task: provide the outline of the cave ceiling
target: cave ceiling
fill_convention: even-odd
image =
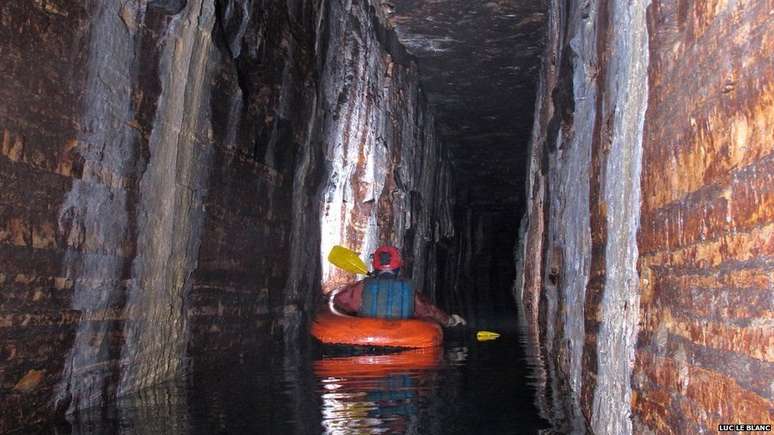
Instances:
[[[450,148],[460,193],[466,196],[472,204],[481,207],[497,207],[516,208],[523,194],[525,178],[527,146],[531,130],[536,85],[544,43],[546,16],[545,0],[375,0],[381,4],[384,17],[395,31],[400,42],[417,61],[422,86],[435,112],[440,133]]]

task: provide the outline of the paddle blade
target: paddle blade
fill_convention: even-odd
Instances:
[[[488,331],[478,331],[476,335],[477,340],[480,341],[485,341],[494,340],[501,336],[500,335],[500,334],[494,332]]]
[[[351,273],[364,275],[368,273],[368,269],[366,265],[355,252],[336,244],[331,250],[328,257],[329,262],[338,267]]]

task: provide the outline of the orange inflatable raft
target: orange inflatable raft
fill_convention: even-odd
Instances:
[[[413,348],[427,348],[441,345],[443,338],[443,332],[439,325],[433,322],[415,319],[397,320],[390,320],[350,316],[335,314],[327,308],[323,311],[318,312],[311,327],[311,334],[321,342],[327,344]]]

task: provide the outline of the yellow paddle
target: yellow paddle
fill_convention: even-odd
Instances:
[[[336,245],[331,250],[328,257],[329,262],[342,269],[351,273],[364,275],[368,274],[368,269],[365,263],[360,258],[357,253],[342,246]]]
[[[357,253],[340,245],[335,245],[331,250],[328,256],[328,261],[334,265],[346,271],[356,274],[364,275],[368,274],[368,269],[366,265],[361,259]],[[501,336],[493,331],[477,331],[476,337],[478,341],[485,341],[494,340]]]
[[[477,331],[476,337],[478,341],[485,341],[494,340],[501,336],[500,335],[500,334],[494,332],[481,330],[483,331]]]

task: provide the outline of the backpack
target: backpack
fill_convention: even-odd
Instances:
[[[366,317],[389,319],[406,319],[414,316],[414,291],[412,285],[407,281],[402,279],[388,278],[369,278],[364,282],[361,307],[359,311],[359,315]]]

